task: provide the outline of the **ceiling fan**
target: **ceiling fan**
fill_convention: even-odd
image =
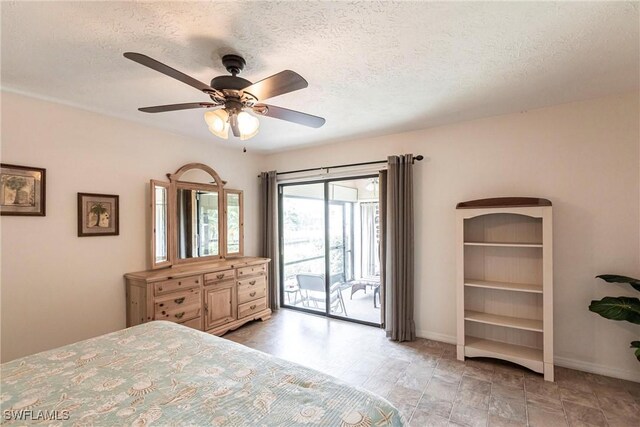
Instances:
[[[212,78],[210,86],[143,54],[128,51],[123,55],[129,59],[189,85],[201,91],[210,97],[213,102],[195,102],[138,108],[141,112],[154,113],[201,108],[210,109],[205,114],[205,120],[211,132],[217,136],[227,140],[230,128],[235,137],[245,141],[258,133],[259,121],[250,111],[258,115],[279,119],[315,128],[321,127],[325,122],[324,118],[259,102],[264,100],[308,87],[307,81],[294,71],[286,70],[254,83],[237,76],[243,69],[247,62],[239,55],[223,55],[222,63],[230,74]]]

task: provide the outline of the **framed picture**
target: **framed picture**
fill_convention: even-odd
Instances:
[[[0,164],[0,215],[27,216],[45,216],[45,210],[46,200],[45,196],[46,184],[45,180],[46,170],[41,168],[4,164]]]
[[[119,195],[112,195],[85,193],[78,193],[78,237],[100,236],[119,235]]]

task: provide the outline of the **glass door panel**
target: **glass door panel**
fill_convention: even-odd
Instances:
[[[332,277],[331,282],[334,283],[338,280],[345,281],[345,236],[344,204],[329,203],[329,243],[330,251],[329,255],[330,263],[330,272]]]
[[[343,284],[347,282],[346,266],[347,262],[346,257],[346,247],[347,241],[346,236],[345,205],[348,203],[329,201],[329,239],[330,249],[329,254],[330,278],[329,284],[331,297],[330,304],[330,313],[334,315],[346,316],[346,310],[343,302],[341,293]]]
[[[363,268],[363,263],[375,263],[378,256],[378,237],[375,233],[377,222],[377,209],[366,208],[378,205],[376,188],[372,186],[373,178],[354,179],[332,181],[328,182],[329,205],[329,239],[331,246],[329,259],[331,275],[330,286],[331,301],[330,314],[338,317],[376,324],[381,324],[379,295],[380,289],[379,271]]]
[[[302,308],[324,313],[326,309],[325,274],[325,224],[324,183],[281,186],[281,249],[283,286],[282,291],[282,305]]]

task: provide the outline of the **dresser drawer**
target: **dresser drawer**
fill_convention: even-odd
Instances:
[[[241,278],[247,276],[261,274],[266,274],[267,269],[267,265],[265,264],[261,264],[257,265],[239,268],[237,270],[238,274],[238,278]]]
[[[238,305],[238,319],[246,317],[263,310],[267,308],[266,302],[266,298],[262,298],[257,300]]]
[[[198,305],[194,305],[183,307],[175,308],[171,310],[164,310],[156,314],[155,319],[158,320],[165,320],[174,322],[179,323],[185,322],[200,316],[202,311],[200,302]]]
[[[262,275],[262,276],[249,277],[238,280],[238,287],[245,287],[243,286],[252,287],[258,287],[264,285],[266,286],[266,276]]]
[[[161,295],[179,290],[191,288],[198,287],[201,281],[201,276],[200,275],[196,276],[191,276],[178,279],[169,280],[155,283],[154,286],[154,291],[155,295]]]
[[[219,282],[224,281],[235,278],[235,273],[233,269],[228,269],[230,270],[226,270],[212,273],[208,273],[204,275],[205,284],[210,284],[210,282]]]
[[[261,298],[266,296],[266,281],[264,277],[261,277],[260,280],[250,280],[255,284],[246,283],[242,284],[248,280],[239,281],[238,288],[238,303],[242,304],[243,303]]]
[[[156,317],[164,311],[174,311],[189,306],[200,305],[202,294],[200,288],[192,288],[185,290],[176,292],[156,297],[154,302]]]

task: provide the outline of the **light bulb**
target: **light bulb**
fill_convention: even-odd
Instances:
[[[217,132],[221,132],[224,128],[225,124],[220,118],[216,118],[213,122],[211,126],[213,130]]]
[[[220,109],[218,110],[205,112],[204,117],[207,124],[209,128],[210,132],[219,137],[224,139],[228,139],[229,127],[228,120],[229,116],[225,109]]]
[[[242,110],[237,116],[238,125],[241,135],[241,140],[246,140],[251,138],[257,134],[258,130],[260,124],[258,119],[250,114]]]

